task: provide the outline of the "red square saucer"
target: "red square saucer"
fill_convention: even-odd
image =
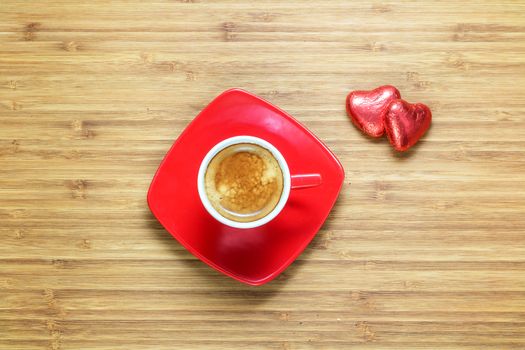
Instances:
[[[272,280],[291,264],[310,242],[326,219],[336,200],[344,179],[344,170],[336,157],[318,138],[288,114],[259,97],[239,89],[232,89],[224,92],[212,101],[189,125],[171,147],[158,169],[150,186],[147,198],[151,211],[168,232],[193,254],[215,269],[239,281],[252,285],[261,285]],[[199,198],[197,187],[197,175],[201,161],[210,149],[220,141],[238,135],[246,135],[258,137],[268,141],[277,147],[287,161],[291,174],[321,173],[323,183],[318,187],[292,190],[286,205],[276,218],[267,224],[253,229],[238,229],[223,225],[214,219],[205,209]]]

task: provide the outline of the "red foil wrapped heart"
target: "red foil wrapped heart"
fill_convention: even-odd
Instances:
[[[378,137],[382,136],[384,132],[383,113],[390,102],[400,98],[400,93],[395,87],[388,85],[384,85],[370,91],[353,91],[347,96],[346,105],[347,112],[354,124],[361,130],[368,135],[374,137]]]
[[[432,117],[430,109],[425,105],[421,103],[411,104],[401,99],[397,99],[389,103],[383,114],[385,130],[388,138],[393,147],[398,151],[405,151],[415,144],[423,136],[430,126]]]

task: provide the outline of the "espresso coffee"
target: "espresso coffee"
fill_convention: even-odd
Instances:
[[[227,147],[216,154],[209,164],[205,174],[205,188],[208,199],[218,213],[228,219],[238,222],[251,222],[262,218],[269,214],[275,208],[279,201],[283,190],[283,175],[279,164],[270,151],[258,145],[249,143],[241,143]]]

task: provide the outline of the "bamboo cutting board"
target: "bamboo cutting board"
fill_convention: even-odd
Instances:
[[[269,0],[253,1],[224,0],[44,2],[3,0],[0,5],[0,349],[158,349],[525,349],[525,1],[439,2]],[[346,180],[337,203],[327,222],[305,252],[277,280],[258,288],[245,286],[216,272],[188,253],[160,226],[148,210],[145,197],[152,176],[169,147],[189,122],[213,97],[229,87],[242,87],[285,109],[319,136],[337,155],[346,169]],[[354,89],[369,89],[386,83],[396,85],[407,100],[425,102],[434,112],[433,128],[411,152],[394,153],[385,139],[372,142],[355,129],[345,116],[345,94]]]

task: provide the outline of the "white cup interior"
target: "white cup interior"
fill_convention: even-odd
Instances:
[[[291,179],[288,166],[284,158],[277,148],[267,141],[253,136],[236,136],[224,140],[215,145],[205,156],[201,163],[198,174],[198,190],[200,199],[206,210],[217,220],[222,223],[231,227],[245,229],[261,226],[269,222],[277,216],[285,206],[289,196],[291,185]],[[283,187],[280,199],[274,209],[267,215],[260,219],[249,222],[240,222],[234,221],[223,216],[214,208],[208,198],[205,187],[205,176],[208,166],[211,161],[219,152],[227,147],[242,143],[246,143],[255,144],[264,148],[271,152],[277,161],[281,169],[283,177]]]

